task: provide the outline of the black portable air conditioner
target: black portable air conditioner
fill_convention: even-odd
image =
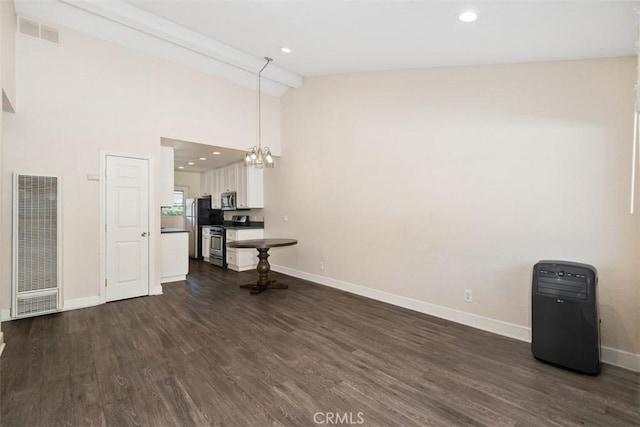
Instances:
[[[597,271],[593,266],[573,262],[544,260],[535,264],[533,271],[532,296],[532,352],[535,358],[573,370],[593,375],[598,374],[600,370],[600,350],[599,321],[596,297]]]

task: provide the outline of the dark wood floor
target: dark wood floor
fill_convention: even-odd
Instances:
[[[149,426],[264,426],[268,425],[309,426],[339,420],[341,425],[363,421],[365,426],[488,425],[640,425],[640,375],[605,365],[601,376],[591,377],[566,371],[533,360],[527,344],[281,275],[274,274],[291,288],[252,295],[236,286],[254,279],[254,272],[236,273],[193,262],[189,281],[164,285],[164,296],[143,297],[76,311],[2,323],[7,345],[1,361],[1,418],[4,426],[70,425]]]

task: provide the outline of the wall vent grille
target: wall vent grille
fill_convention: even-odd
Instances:
[[[59,31],[55,28],[41,24],[37,22],[23,17],[19,17],[19,33],[27,35],[33,37],[39,38],[53,43],[57,45],[59,44]]]
[[[51,176],[14,174],[14,198],[13,227],[14,245],[13,258],[14,262],[13,275],[14,302],[13,307],[13,317],[29,316],[58,310],[60,306],[60,236],[61,238],[60,192],[59,177]]]
[[[58,311],[58,297],[56,292],[48,295],[22,296],[18,297],[17,304],[17,317],[21,317]]]

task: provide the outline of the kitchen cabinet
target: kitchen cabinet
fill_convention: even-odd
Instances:
[[[200,175],[200,186],[201,192],[200,196],[206,196],[211,194],[210,189],[207,182],[207,176],[208,172],[202,172]]]
[[[220,188],[220,176],[219,169],[214,170],[208,172],[210,172],[209,178],[210,176],[210,182],[209,184],[211,188],[212,204],[212,208],[217,209],[221,209]]]
[[[205,262],[210,262],[211,243],[211,239],[210,235],[209,230],[210,227],[202,227],[202,254]]]
[[[201,174],[201,181],[202,195],[212,195],[212,208],[217,209],[221,208],[221,193],[232,191],[237,193],[237,206],[239,209],[260,208],[264,208],[264,170],[246,166],[245,161],[242,161],[210,171]]]
[[[233,191],[237,191],[237,169],[236,164],[231,164],[218,169],[220,183],[219,190],[220,188],[220,193]]]
[[[220,194],[217,188],[218,182],[218,176],[215,170],[213,170],[208,172],[208,183],[210,190],[210,194],[212,198],[212,208],[217,209],[221,208],[220,204],[221,202],[220,199]]]
[[[200,179],[201,193],[202,196],[209,196],[213,194],[213,171],[208,171],[201,173]]]
[[[238,191],[237,182],[237,163],[236,163],[226,166],[227,170],[227,190],[225,191]]]
[[[185,231],[183,232],[161,232],[161,254],[160,258],[161,270],[161,283],[166,283],[185,280],[188,273],[189,261],[189,233]]]
[[[167,147],[161,146],[158,164],[160,193],[159,204],[164,207],[169,207],[173,206],[174,200],[174,151],[172,147]]]
[[[245,162],[240,162],[235,165],[237,165],[237,207],[245,209],[248,208],[264,208],[264,169],[259,169],[245,165]]]
[[[237,271],[245,271],[255,269],[258,262],[257,254],[259,253],[254,249],[236,249],[226,247],[226,260],[228,268]],[[264,229],[226,229],[226,241],[229,242],[240,240],[259,239],[264,238]]]

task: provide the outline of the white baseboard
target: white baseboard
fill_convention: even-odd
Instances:
[[[61,311],[67,311],[95,306],[99,305],[103,303],[100,298],[100,296],[93,296],[91,297],[79,298],[75,299],[65,300],[63,303],[63,307]],[[0,321],[10,321],[15,319],[11,317],[10,309],[0,309]],[[154,287],[150,288],[150,292],[149,295],[162,295],[163,291],[161,285]]]
[[[176,276],[172,276],[166,277],[161,278],[161,284],[168,283],[179,281],[183,281],[186,280],[186,275],[180,275]]]
[[[161,285],[151,288],[150,289],[149,295],[162,295],[163,293],[163,289]]]
[[[61,311],[67,311],[99,305],[102,303],[99,296],[93,296],[91,297],[79,298],[75,299],[65,300],[63,303],[63,307]],[[2,309],[0,312],[0,321],[10,321],[18,319],[16,318],[12,318],[10,314],[10,309]]]
[[[640,372],[640,354],[636,354],[604,346],[601,349],[601,361],[605,363],[627,369],[636,372]]]
[[[0,355],[1,355],[5,347],[3,332],[0,332]]]
[[[278,265],[271,265],[272,270],[278,272],[369,298],[441,318],[493,333],[531,343],[531,328],[465,312],[390,293],[343,281]],[[640,354],[631,353],[607,347],[602,347],[601,361],[605,363],[617,366],[640,373]]]
[[[90,297],[81,298],[66,300],[64,301],[62,311],[66,311],[90,307],[98,305],[102,303],[99,296],[94,296]]]

